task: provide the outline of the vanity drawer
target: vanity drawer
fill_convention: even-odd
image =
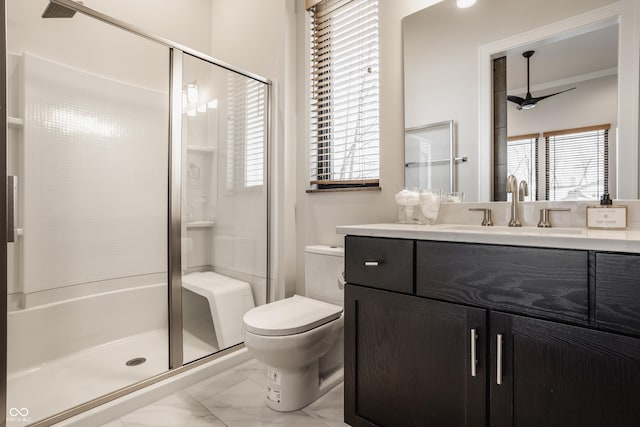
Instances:
[[[413,294],[413,274],[414,242],[409,240],[353,236],[347,236],[345,240],[345,278],[348,283],[410,294]]]
[[[532,315],[540,317],[563,320],[581,324],[588,324],[588,253],[584,251],[439,242],[418,241],[416,251],[416,293],[421,296]]]
[[[597,327],[640,335],[640,256],[627,254],[596,253],[596,311],[595,315]]]

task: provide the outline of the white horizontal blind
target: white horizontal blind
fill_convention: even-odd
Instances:
[[[264,158],[266,139],[266,84],[230,72],[227,84],[227,190],[231,191],[234,189],[256,187],[263,185],[264,179]]]
[[[525,135],[509,137],[507,143],[507,175],[514,175],[519,182],[526,181],[529,186],[529,196],[524,200],[537,200],[538,159],[538,134]]]
[[[311,8],[311,105],[310,184],[319,188],[347,186],[378,185],[379,171],[379,142],[378,35],[378,0],[326,0]]]
[[[608,191],[608,133],[610,124],[591,127],[544,133],[547,154],[546,161],[546,194],[548,200],[598,200],[603,193]]]

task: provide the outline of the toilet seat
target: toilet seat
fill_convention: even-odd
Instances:
[[[243,320],[247,331],[257,335],[274,336],[284,336],[302,333],[339,318],[344,307],[296,295],[295,296],[254,308],[245,314]]]

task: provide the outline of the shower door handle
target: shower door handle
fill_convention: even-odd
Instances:
[[[15,242],[16,231],[15,226],[15,219],[17,208],[17,192],[18,178],[15,176],[7,176],[7,242],[11,243]]]

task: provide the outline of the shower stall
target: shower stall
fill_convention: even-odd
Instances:
[[[253,306],[266,303],[269,297],[269,185],[270,81],[137,28],[71,0],[2,0],[5,85],[3,89],[3,165],[8,185],[2,190],[8,209],[0,212],[6,244],[0,252],[1,275],[7,312],[2,322],[2,375],[4,412],[7,426],[49,425],[150,384],[242,348],[242,315]]]

